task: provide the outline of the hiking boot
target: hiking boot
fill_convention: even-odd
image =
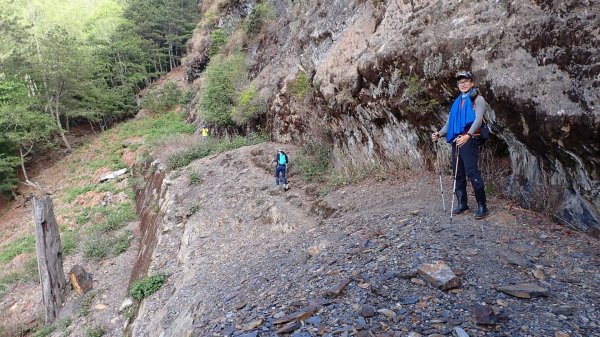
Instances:
[[[474,218],[477,219],[482,219],[486,217],[488,213],[488,208],[487,210],[486,204],[482,203],[478,203],[478,207],[475,213]]]
[[[476,190],[475,193],[475,197],[477,201],[478,205],[478,207],[474,215],[475,220],[476,219],[481,219],[488,215],[488,211],[486,205],[486,199],[485,190],[486,189],[482,188],[480,190]]]
[[[284,191],[287,191],[289,188],[287,184],[285,184],[283,188]]]
[[[452,210],[452,214],[456,215],[460,214],[469,209],[468,205],[467,204],[467,196],[466,191],[458,190],[455,193],[457,197],[457,201],[458,203],[456,207]]]

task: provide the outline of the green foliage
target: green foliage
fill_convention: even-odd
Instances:
[[[74,230],[68,230],[61,233],[61,238],[62,250],[63,256],[67,256],[70,255],[76,251],[77,247],[77,242],[78,232]]]
[[[434,99],[428,99],[425,89],[422,86],[419,80],[416,76],[410,76],[404,80],[405,88],[403,98],[408,101],[407,110],[417,115],[424,116],[429,113],[433,113],[435,110],[435,108],[439,106],[439,102]]]
[[[204,82],[200,97],[199,107],[199,114],[206,123],[213,124],[219,126],[230,126],[232,122],[230,113],[236,98],[237,92],[242,85],[246,78],[247,67],[245,63],[245,56],[239,53],[224,59],[213,59],[206,68]]]
[[[108,207],[103,207],[98,209],[100,214],[101,214],[106,218],[103,222],[93,227],[93,229],[102,232],[108,232],[113,231],[120,228],[125,224],[129,222],[133,221],[137,219],[137,215],[134,209],[133,204],[129,203],[121,203],[116,205],[112,205]]]
[[[138,137],[144,137],[147,144],[148,143],[155,142],[165,137],[178,134],[192,134],[195,130],[195,126],[185,123],[181,116],[173,112],[158,116],[158,118],[143,118],[125,123],[119,125],[115,130],[120,141],[127,138]],[[115,151],[120,147],[120,143],[116,144],[113,143],[111,148]]]
[[[87,328],[85,331],[85,337],[99,337],[104,336],[105,332],[105,331],[104,327],[98,325],[90,328]]]
[[[330,149],[323,145],[315,143],[308,143],[303,148],[301,152],[297,155],[295,162],[297,163],[298,170],[306,182],[318,181],[321,182],[325,180],[325,177],[329,168],[330,160]]]
[[[260,98],[259,94],[254,86],[250,85],[241,91],[236,100],[236,105],[232,108],[231,117],[236,124],[242,126],[248,123],[249,120],[257,118],[266,112],[266,103]]]
[[[81,187],[70,187],[65,189],[63,193],[65,194],[63,197],[64,202],[68,203],[72,203],[78,196],[94,190],[96,187],[95,183],[90,185],[88,185]]]
[[[25,261],[23,270],[19,272],[8,272],[5,274],[1,274],[0,281],[0,297],[4,294],[10,284],[22,282],[39,281],[39,275],[38,271],[37,260],[35,257],[31,256]]]
[[[115,237],[104,235],[98,235],[89,237],[83,244],[83,249],[84,257],[97,260],[101,260],[111,255],[116,256],[124,252],[128,248],[133,237],[130,231],[126,231]]]
[[[136,300],[140,300],[158,291],[166,279],[166,275],[161,273],[145,277],[142,279],[134,282],[131,286],[129,291],[131,296]]]
[[[45,337],[51,335],[53,331],[54,333],[55,327],[54,325],[45,325],[36,330],[36,332],[32,335],[35,337]]]
[[[209,56],[211,57],[219,53],[222,47],[225,45],[227,38],[225,31],[222,29],[215,29],[211,34],[211,42],[209,52]]]
[[[245,22],[245,31],[247,36],[253,36],[257,34],[262,28],[265,23],[275,17],[275,12],[271,4],[267,1],[260,3],[256,4],[252,9]]]
[[[34,235],[27,235],[14,240],[14,241],[4,247],[0,253],[0,262],[9,262],[15,257],[23,253],[31,253],[35,252],[35,245],[36,243]]]
[[[202,181],[201,177],[197,172],[193,172],[189,174],[189,176],[190,184],[195,185],[199,185]]]
[[[85,317],[89,315],[91,307],[95,298],[97,294],[94,292],[89,292],[83,296],[79,304],[79,308],[78,312],[79,316]]]
[[[199,210],[199,206],[197,205],[193,205],[189,207],[189,214],[192,215],[198,212]]]
[[[166,161],[166,165],[171,169],[175,169],[186,166],[194,160],[205,157],[211,154],[223,152],[244,146],[257,144],[269,140],[264,137],[255,137],[249,140],[244,137],[238,136],[231,139],[214,139],[212,138],[203,143],[195,143],[184,149],[169,156]]]
[[[144,96],[141,102],[142,107],[154,113],[166,112],[170,109],[174,108],[181,101],[182,91],[176,83],[169,81],[164,85],[153,90],[148,91]]]
[[[303,99],[311,89],[311,86],[308,79],[306,72],[300,71],[295,79],[288,84],[290,91],[297,97]]]

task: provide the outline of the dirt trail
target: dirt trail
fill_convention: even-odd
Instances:
[[[381,336],[405,336],[412,332],[426,336],[449,335],[459,327],[471,335],[589,336],[600,333],[598,325],[598,296],[600,249],[598,241],[554,224],[538,214],[516,208],[504,200],[490,197],[491,216],[482,221],[474,221],[471,214],[456,216],[452,223],[442,211],[436,176],[428,173],[406,174],[406,178],[380,182],[368,180],[357,185],[338,189],[321,198],[322,187],[304,184],[294,172],[295,147],[287,146],[292,164],[291,190],[284,193],[274,191],[271,161],[276,149],[275,144],[260,144],[196,161],[178,178],[169,183],[173,192],[151,271],[171,274],[161,291],[143,302],[134,330],[136,336],[275,336],[287,331],[294,336],[338,335]],[[444,260],[462,278],[462,287],[442,292],[414,274],[420,264]],[[549,296],[525,300],[506,295],[495,288],[522,283],[533,283],[546,289]],[[500,323],[477,327],[473,310],[475,304],[494,311],[487,318]],[[292,312],[302,316],[302,322],[280,323]],[[199,184],[192,184],[188,176],[193,173],[201,177]],[[337,295],[334,287],[349,282]]]

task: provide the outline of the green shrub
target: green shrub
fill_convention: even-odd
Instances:
[[[259,94],[254,86],[249,85],[240,92],[236,100],[236,105],[232,108],[231,115],[232,120],[238,125],[242,126],[248,123],[249,121],[258,117],[266,111],[266,103],[261,99]]]
[[[105,217],[105,220],[94,229],[104,232],[109,232],[121,228],[125,224],[129,222],[137,219],[137,215],[131,203],[123,203],[112,207],[103,208],[101,212]]]
[[[198,212],[199,208],[199,206],[197,205],[193,205],[189,207],[189,213],[192,215]]]
[[[55,328],[53,325],[44,325],[36,331],[33,335],[35,337],[45,337],[51,335]]]
[[[90,311],[90,309],[96,296],[96,292],[89,292],[83,296],[80,302],[80,304],[78,314],[83,317],[85,317],[89,315]]]
[[[142,279],[135,282],[131,285],[130,291],[130,295],[136,300],[140,300],[158,291],[166,279],[166,275],[160,273],[154,275],[145,277]]]
[[[300,71],[295,79],[289,83],[289,88],[291,93],[293,93],[296,97],[300,98],[304,98],[310,90],[311,88],[306,72]]]
[[[62,199],[67,203],[72,203],[78,196],[86,193],[95,189],[97,185],[91,184],[93,185],[82,186],[84,187],[78,187],[66,188],[63,193],[66,195]]]
[[[194,160],[205,157],[212,154],[223,152],[244,146],[258,144],[269,140],[267,135],[259,135],[251,138],[250,140],[245,137],[239,136],[229,139],[218,139],[212,138],[203,143],[195,143],[186,148],[167,157],[166,164],[169,169],[176,169],[186,166]]]
[[[105,333],[104,327],[100,326],[95,326],[85,330],[85,337],[100,337],[104,335]]]
[[[405,86],[403,97],[408,103],[407,106],[407,110],[419,116],[424,116],[431,113],[435,112],[436,107],[440,105],[438,101],[434,99],[429,99],[426,92],[424,87],[421,84],[417,76],[410,76],[403,81]]]
[[[61,233],[62,254],[65,256],[69,255],[76,251],[77,247],[77,240],[78,232],[74,230],[68,230]]]
[[[126,230],[113,239],[112,245],[111,252],[114,256],[116,256],[126,251],[129,247],[133,238],[132,232],[128,230]]]
[[[23,270],[18,272],[8,272],[4,274],[0,277],[0,296],[4,295],[9,285],[20,282],[39,281],[39,275],[37,263],[37,259],[35,256],[31,256],[25,261],[24,265]]]
[[[84,257],[99,260],[103,259],[111,255],[116,256],[126,251],[132,241],[133,237],[130,231],[124,231],[124,232],[114,237],[106,235],[99,236],[95,235],[91,235],[84,243],[83,248]]]
[[[182,91],[176,83],[170,81],[161,87],[148,91],[143,97],[141,101],[141,107],[155,113],[167,112],[180,102],[182,95]]]
[[[265,22],[274,18],[275,16],[275,12],[271,4],[267,2],[263,2],[255,5],[252,9],[245,22],[245,31],[247,36],[253,36],[257,34],[262,28]]]
[[[330,160],[330,149],[323,145],[314,143],[308,143],[303,148],[301,152],[297,155],[295,162],[297,163],[298,170],[306,182],[318,181],[321,182],[325,180],[326,174],[329,168]]]
[[[212,59],[205,71],[204,85],[201,92],[199,106],[199,114],[204,122],[220,126],[225,126],[233,124],[230,114],[236,97],[236,93],[246,79],[247,67],[245,63],[245,57],[242,53],[237,53],[225,59]]]
[[[200,184],[202,180],[200,175],[197,172],[193,172],[189,174],[189,176],[190,184],[194,185],[198,185]]]
[[[35,252],[35,248],[36,240],[34,235],[29,235],[16,239],[0,251],[0,262],[9,262],[15,257],[23,253],[31,253]]]
[[[222,29],[215,29],[211,34],[211,42],[209,50],[209,56],[211,57],[219,53],[220,49],[225,45],[226,41],[226,34],[224,30]]]

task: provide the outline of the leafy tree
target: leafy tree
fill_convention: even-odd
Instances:
[[[25,166],[26,158],[32,151],[36,145],[48,140],[51,133],[55,128],[51,118],[46,114],[30,110],[28,104],[27,89],[24,83],[9,79],[5,79],[0,82],[0,127],[3,137],[4,146],[6,150],[3,166],[7,171],[12,165],[13,173],[15,164],[20,164],[25,179],[25,183],[32,184],[29,180]],[[12,146],[13,152],[18,152],[18,160],[13,159],[16,157],[10,155],[10,149]],[[6,174],[8,178],[11,174]]]
[[[198,106],[200,115],[205,122],[221,126],[231,125],[232,121],[230,113],[235,103],[237,93],[241,88],[246,80],[246,69],[245,58],[243,54],[234,54],[234,55],[224,59],[219,58],[211,60],[206,69],[199,105]]]

